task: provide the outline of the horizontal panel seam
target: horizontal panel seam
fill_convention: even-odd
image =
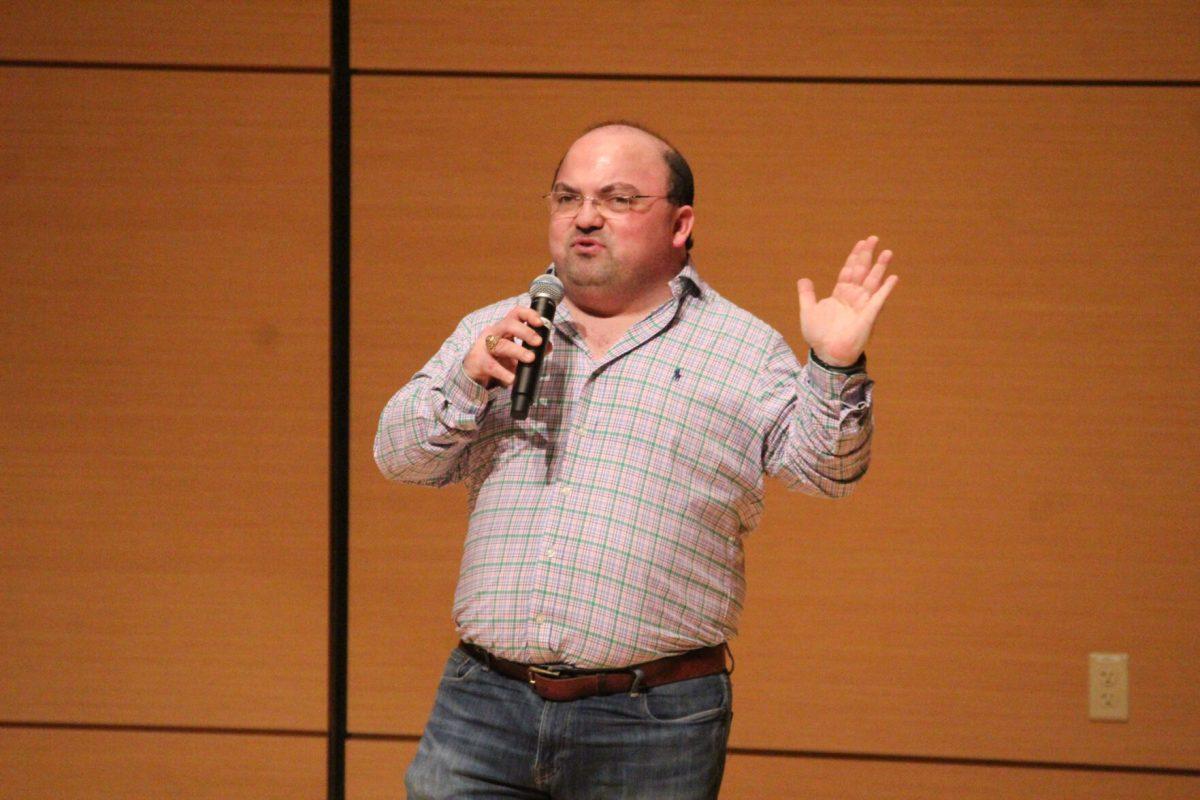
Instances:
[[[1006,759],[878,753],[843,751],[800,750],[729,747],[727,753],[731,755],[741,755],[783,758],[812,759],[964,766],[1091,772],[1149,774],[1194,777],[1200,777],[1200,769],[1156,766],[1109,764],[1012,759]],[[371,732],[349,732],[349,740],[404,742],[419,742],[420,735]]]
[[[353,76],[387,77],[552,80],[651,81],[707,83],[916,85],[1099,87],[1166,88],[1200,88],[1200,80],[1039,78],[933,77],[843,76],[791,75],[787,76],[726,74],[722,75],[657,74],[617,74],[573,72],[501,71],[358,68],[350,70]]]
[[[703,75],[646,73],[632,74],[608,74],[604,73],[357,68],[350,71],[352,76],[377,77],[444,78],[519,80],[565,80],[642,81],[700,83],[802,84],[987,86],[1020,86],[1120,88],[1200,88],[1200,80],[1168,79],[1005,78],[987,77],[768,75],[707,74]],[[0,59],[0,67],[21,68],[224,73],[331,75],[330,67],[223,64],[194,64],[190,63]]]
[[[328,735],[325,729],[264,728],[209,726],[157,725],[105,723],[0,720],[0,729],[69,730],[143,733],[206,734],[252,736],[276,736],[325,739]]]
[[[1038,760],[985,758],[856,752],[746,748],[730,747],[727,753],[742,755],[833,760],[843,760],[988,767],[1094,772],[1107,772],[1187,776],[1200,777],[1200,769],[1159,766],[1048,761]]]
[[[289,66],[222,64],[200,64],[165,62],[76,61],[58,60],[42,60],[0,59],[0,67],[54,69],[148,71],[220,73],[286,74],[329,75],[332,70],[327,66]]]
[[[1200,769],[1158,766],[961,757],[838,751],[798,750],[730,747],[727,754],[765,757],[897,763],[1111,773],[1141,774],[1200,778]],[[327,731],[320,729],[306,729],[116,724],[72,722],[26,721],[0,720],[0,729],[97,731],[102,732],[195,734],[250,736],[275,736],[299,738],[326,738]],[[372,732],[348,732],[348,740],[417,743],[421,737],[417,734],[396,734]]]

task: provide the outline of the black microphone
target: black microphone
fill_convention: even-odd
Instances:
[[[532,362],[519,361],[516,368],[511,398],[511,418],[519,420],[526,419],[536,396],[546,346],[551,334],[550,326],[544,325],[537,330],[541,337],[541,343],[535,346],[523,341],[523,346],[534,353],[535,357]],[[529,290],[531,297],[531,308],[545,320],[552,322],[558,305],[564,296],[564,288],[560,280],[552,274],[543,274],[534,280]]]

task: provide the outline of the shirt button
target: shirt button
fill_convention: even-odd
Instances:
[[[534,619],[537,624],[542,625],[545,621],[545,617],[541,614],[537,614]]]
[[[569,494],[571,491],[571,487],[568,485],[562,485],[561,488],[561,493],[564,494]]]
[[[553,560],[556,554],[554,548],[548,548],[545,552],[545,557],[549,560]]]

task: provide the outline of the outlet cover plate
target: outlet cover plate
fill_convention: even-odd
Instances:
[[[1128,664],[1129,658],[1127,653],[1093,652],[1089,654],[1089,715],[1091,720],[1108,721],[1127,721],[1129,712],[1129,679]]]

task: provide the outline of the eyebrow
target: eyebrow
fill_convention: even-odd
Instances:
[[[624,192],[627,191],[633,194],[639,194],[639,189],[635,186],[629,183],[623,182],[614,182],[603,187],[599,190],[598,194],[602,196],[618,191]],[[554,184],[553,191],[563,191],[578,194],[583,194],[578,188],[564,182],[559,181]]]

